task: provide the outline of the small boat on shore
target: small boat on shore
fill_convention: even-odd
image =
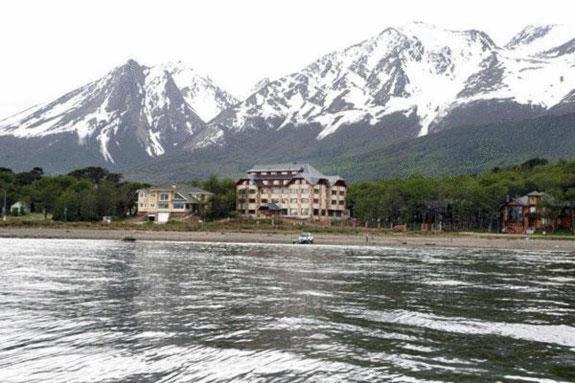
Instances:
[[[294,241],[294,244],[313,244],[314,242],[314,238],[312,234],[308,232],[302,232],[296,241]]]

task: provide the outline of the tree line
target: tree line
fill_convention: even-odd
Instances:
[[[353,217],[365,222],[371,226],[392,227],[396,225],[405,225],[411,229],[418,229],[423,225],[440,226],[444,230],[458,231],[467,230],[500,231],[500,207],[508,198],[520,196],[535,190],[545,192],[552,197],[556,207],[575,203],[575,161],[550,163],[544,159],[534,158],[520,165],[506,168],[495,168],[491,171],[474,175],[465,175],[441,177],[416,176],[355,183],[349,186],[347,202]],[[8,206],[20,200],[29,205],[32,212],[50,215],[56,220],[67,221],[100,221],[104,215],[122,218],[134,215],[137,211],[137,190],[151,186],[144,183],[126,181],[121,174],[112,173],[98,166],[75,170],[65,175],[46,176],[40,167],[26,172],[16,173],[9,169],[0,167],[0,189],[7,190]],[[233,179],[212,176],[205,180],[195,180],[190,183],[213,193],[209,206],[201,215],[207,219],[219,219],[233,216],[235,211],[236,195],[235,183]],[[0,204],[3,196],[0,190]]]
[[[10,205],[18,201],[25,202],[30,208],[31,212],[44,214],[45,219],[50,214],[54,220],[69,221],[96,221],[101,220],[103,216],[124,217],[136,214],[137,195],[136,191],[148,185],[142,183],[125,181],[121,174],[113,173],[99,167],[91,167],[75,170],[65,175],[59,175],[51,176],[45,175],[42,168],[36,167],[26,172],[16,173],[7,168],[0,168],[0,188],[6,191],[8,210]]]
[[[65,175],[58,175],[50,176],[45,174],[42,168],[36,167],[29,171],[17,173],[8,168],[0,168],[0,208],[2,207],[3,189],[7,191],[7,204],[9,209],[12,204],[19,201],[26,203],[33,213],[43,213],[46,219],[50,215],[54,220],[63,221],[100,221],[105,216],[120,218],[130,217],[137,213],[137,190],[151,186],[145,183],[125,181],[121,174],[110,172],[102,167],[89,167],[72,171]],[[235,183],[233,179],[211,176],[205,180],[194,180],[189,183],[214,193],[212,198],[202,211],[202,217],[208,219],[219,219],[232,216],[235,210]]]
[[[474,175],[467,175],[440,177],[412,176],[411,177],[352,184],[349,188],[347,201],[353,216],[367,222],[372,226],[391,227],[398,225],[405,225],[412,229],[417,229],[424,225],[432,225],[436,228],[440,225],[443,230],[461,231],[463,230],[500,231],[500,207],[508,198],[524,195],[534,190],[543,191],[553,197],[554,205],[559,206],[573,204],[575,200],[575,161],[551,163],[544,159],[534,158],[520,165],[506,168],[495,168],[491,171]]]

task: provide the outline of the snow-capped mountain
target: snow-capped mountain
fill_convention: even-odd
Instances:
[[[223,143],[226,136],[251,129],[281,130],[288,127],[321,126],[315,138],[321,140],[335,133],[343,126],[358,124],[375,127],[389,124],[386,119],[415,118],[419,127],[417,135],[422,136],[434,131],[461,124],[476,124],[492,122],[498,119],[517,119],[535,115],[560,103],[575,87],[575,28],[555,25],[525,28],[504,47],[497,46],[487,34],[476,30],[456,31],[443,29],[423,23],[415,23],[399,27],[387,28],[378,35],[346,49],[328,54],[299,71],[268,83],[239,104],[224,112],[211,123],[200,146],[216,142]]]
[[[163,180],[183,180],[187,177],[204,176],[212,172],[238,172],[256,162],[305,160],[332,165],[338,160],[360,167],[368,164],[356,163],[358,158],[368,158],[371,164],[395,166],[392,156],[417,141],[439,146],[437,151],[454,150],[444,143],[483,139],[481,125],[491,135],[511,126],[519,133],[523,121],[535,119],[528,131],[538,136],[523,138],[524,154],[543,149],[541,145],[529,145],[529,140],[537,141],[547,133],[565,132],[575,112],[575,27],[551,25],[528,26],[504,45],[497,45],[486,33],[476,30],[453,31],[422,23],[386,28],[378,35],[345,49],[327,54],[299,71],[277,79],[265,79],[257,83],[251,95],[239,102],[207,77],[179,62],[149,67],[130,61],[98,80],[71,92],[48,104],[37,106],[0,121],[0,165],[24,169],[40,165],[51,171],[60,171],[95,164],[111,167],[147,178],[148,173],[161,173]],[[477,157],[493,164],[493,157],[512,158],[513,145],[479,145]],[[565,157],[575,152],[568,143],[561,151],[547,147],[536,155],[553,157],[560,153]],[[404,161],[424,163],[430,159],[420,159],[415,151]],[[467,153],[459,153],[458,163],[464,163]],[[467,167],[475,171],[479,168],[475,160]],[[546,132],[548,122],[560,126]],[[506,148],[507,152],[493,151],[493,147]],[[387,157],[382,163],[379,157],[383,152]],[[496,137],[512,137],[508,133]]]
[[[185,65],[181,62],[169,63],[159,66],[160,69],[170,74],[179,88],[185,100],[200,117],[204,121],[208,122],[221,112],[240,101],[233,96],[214,83],[210,77],[200,74],[190,66]]]
[[[116,68],[100,79],[79,88],[49,103],[34,107],[0,121],[0,138],[7,137],[22,139],[33,139],[48,138],[52,146],[61,138],[65,137],[68,143],[72,136],[76,142],[77,149],[85,151],[95,157],[100,156],[106,163],[115,164],[119,158],[132,157],[136,159],[160,156],[186,141],[205,128],[205,122],[236,102],[234,98],[216,85],[211,79],[180,63],[147,67],[130,60],[123,65]],[[67,151],[75,149],[70,146]]]

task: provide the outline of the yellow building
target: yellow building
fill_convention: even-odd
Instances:
[[[347,186],[343,178],[336,176],[325,176],[309,164],[291,163],[291,164],[257,165],[248,170],[246,176],[238,179],[236,183],[237,197],[237,211],[240,216],[256,218],[275,215],[288,218],[306,220],[322,220],[345,219],[349,218],[349,212],[346,206],[346,200]]]
[[[169,186],[159,186],[138,190],[138,214],[146,216],[148,220],[163,224],[173,217],[182,217],[197,214],[209,203],[212,193],[196,187],[185,185],[171,185]]]

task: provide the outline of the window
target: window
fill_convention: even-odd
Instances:
[[[302,204],[306,204],[309,203],[309,199],[305,198],[302,198],[301,201]]]
[[[332,195],[336,195],[337,193],[337,191],[336,190],[332,190],[331,193]]]
[[[251,215],[255,214],[255,210],[249,210],[249,214]]]
[[[160,199],[161,201],[165,201],[169,200],[169,193],[161,193],[160,195]]]
[[[309,215],[309,209],[307,208],[303,208],[302,211],[302,215]]]
[[[279,185],[280,181],[279,183],[279,180],[273,180],[273,184],[275,185]]]
[[[297,203],[297,198],[291,198],[290,201],[290,203],[295,204]]]
[[[140,203],[140,207],[143,208],[144,206],[144,204],[142,203]]]
[[[320,203],[319,202],[319,199],[313,199],[313,203],[316,204]]]
[[[289,214],[289,215],[293,216],[297,216],[298,214],[298,209],[290,209]]]
[[[343,196],[345,195],[345,191],[340,191],[340,195]]]
[[[336,200],[332,200],[331,203],[332,205],[336,205],[337,203],[337,201]]]
[[[185,204],[183,203],[173,203],[173,208],[176,209],[183,209],[185,208]]]
[[[262,198],[261,201],[261,203],[268,203],[268,199],[264,198]]]
[[[254,203],[257,201],[254,199],[249,199],[249,203]]]
[[[159,205],[158,203],[158,208],[161,209],[167,209],[169,208],[169,204],[167,203],[160,203]]]
[[[342,206],[345,204],[345,201],[341,200],[340,202],[339,200],[339,205],[343,205]]]
[[[249,189],[248,192],[250,194],[255,194],[256,192],[256,190],[254,189]]]

